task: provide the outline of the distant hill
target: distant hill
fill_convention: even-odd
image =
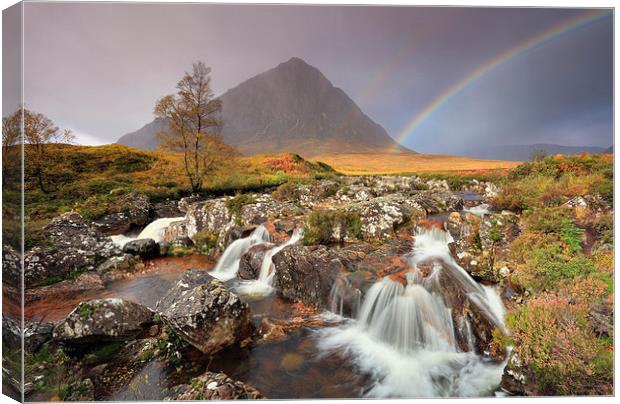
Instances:
[[[356,153],[389,150],[395,147],[396,143],[381,126],[370,119],[347,95],[344,91],[336,87],[316,68],[297,58],[291,59],[232,88],[220,97],[223,103],[223,120],[222,135],[225,142],[236,147],[242,154],[272,153],[285,151],[298,153],[304,156],[311,156],[327,153],[349,152]],[[166,127],[165,122],[153,121],[136,131],[122,136],[117,143],[144,149],[155,149],[158,144],[156,134]],[[396,147],[403,152],[408,149]]]
[[[512,161],[527,161],[531,160],[533,153],[538,150],[545,150],[548,154],[553,155],[557,154],[572,155],[578,154],[584,152],[595,154],[609,153],[613,152],[613,147],[608,148],[589,146],[565,146],[553,144],[533,144],[531,145],[513,145],[489,147],[472,149],[458,154],[465,156],[484,159]]]

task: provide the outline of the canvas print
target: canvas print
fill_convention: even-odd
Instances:
[[[2,207],[2,393],[20,401],[90,401],[572,396],[614,395],[613,84],[613,8],[497,8],[457,7],[24,1],[3,10]]]

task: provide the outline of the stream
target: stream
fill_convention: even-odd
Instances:
[[[358,290],[348,294],[355,299],[347,305],[354,308],[349,317],[343,316],[340,287],[351,287],[345,283],[335,285],[328,307],[333,311],[317,314],[320,326],[302,326],[288,333],[283,340],[270,341],[256,340],[244,348],[227,349],[210,358],[196,353],[180,371],[157,359],[149,363],[124,387],[102,398],[117,401],[163,399],[169,387],[186,382],[207,370],[226,373],[229,377],[250,384],[272,399],[385,397],[492,396],[498,389],[504,365],[474,351],[475,340],[467,317],[454,317],[449,299],[443,295],[440,278],[448,277],[488,321],[503,330],[503,305],[493,288],[477,284],[451,257],[448,244],[451,240],[450,234],[434,226],[428,229],[417,229],[411,251],[406,257],[409,269],[400,280],[389,276],[379,279],[364,293]],[[270,259],[281,249],[300,240],[301,232],[296,230],[290,239],[266,252],[258,279],[245,282],[236,278],[240,257],[254,245],[269,243],[269,233],[260,225],[249,237],[232,242],[217,263],[205,256],[166,257],[148,260],[144,272],[111,282],[100,290],[63,296],[60,303],[49,296],[29,303],[26,310],[26,318],[56,320],[64,318],[79,302],[95,298],[118,297],[153,307],[189,268],[209,271],[237,293],[250,307],[253,324],[258,328],[264,319],[289,321],[294,315],[291,303],[279,298],[274,291],[273,279],[275,268]],[[172,219],[144,229],[158,237]],[[480,215],[484,215],[484,207],[466,209]],[[135,237],[117,236],[115,242],[125,242]]]

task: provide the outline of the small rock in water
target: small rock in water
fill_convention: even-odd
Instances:
[[[282,358],[280,362],[280,368],[289,371],[295,370],[299,368],[303,365],[304,361],[304,357],[302,355],[295,353],[286,353]]]

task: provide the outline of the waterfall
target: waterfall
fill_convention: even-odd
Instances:
[[[372,382],[365,394],[369,397],[427,397],[478,396],[493,393],[499,385],[505,364],[499,364],[474,352],[474,336],[468,318],[458,317],[455,325],[449,301],[442,293],[439,276],[447,276],[462,290],[464,295],[493,323],[503,328],[503,307],[499,298],[493,289],[480,286],[452,259],[448,245],[452,240],[450,234],[437,228],[426,229],[417,229],[412,252],[409,258],[410,271],[406,273],[406,281],[404,285],[388,276],[376,282],[366,293],[356,318],[340,326],[317,331],[317,344],[325,356],[334,352],[343,353],[350,358],[361,373],[369,375]],[[464,350],[458,343],[456,332],[466,344]],[[423,271],[417,265],[428,264]],[[336,302],[331,309],[341,309]]]
[[[348,314],[347,311],[350,312],[350,317],[356,317],[361,303],[361,292],[358,288],[354,288],[347,277],[341,276],[334,283],[330,291],[329,302],[330,312],[339,316],[343,317]],[[344,308],[346,304],[348,307]]]
[[[247,237],[236,240],[227,247],[213,270],[210,274],[221,281],[227,281],[236,277],[239,269],[240,258],[254,245],[267,243],[270,239],[269,231],[262,225],[258,227]]]
[[[275,275],[275,268],[272,259],[272,257],[286,247],[297,243],[303,235],[303,229],[295,229],[290,239],[284,243],[265,252],[261,265],[258,280],[241,281],[239,285],[237,285],[236,290],[241,294],[253,296],[269,296],[273,291],[273,282]]]
[[[110,237],[112,239],[113,243],[122,248],[126,243],[135,240],[150,238],[159,243],[163,241],[165,229],[174,222],[185,220],[185,217],[176,217],[172,218],[161,218],[154,221],[149,224],[136,236],[118,235],[114,235]]]
[[[463,211],[468,212],[480,217],[484,217],[485,215],[490,213],[490,205],[485,203],[469,208],[464,208]]]

